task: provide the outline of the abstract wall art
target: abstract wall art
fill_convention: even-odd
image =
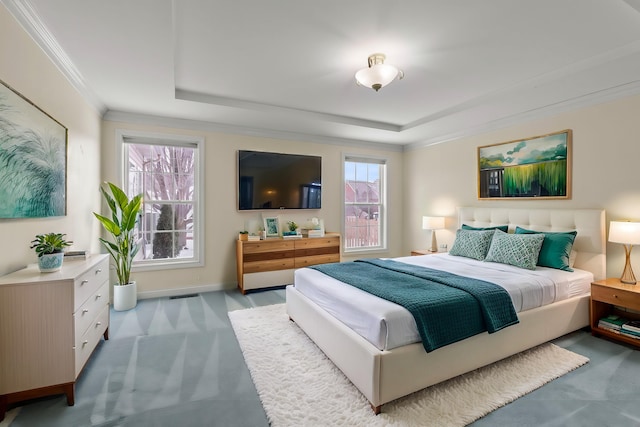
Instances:
[[[67,128],[54,119],[22,95],[0,80],[0,218],[30,218],[60,216],[66,215],[66,176]]]

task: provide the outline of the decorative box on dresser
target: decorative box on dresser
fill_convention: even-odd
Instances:
[[[55,394],[65,394],[69,406],[74,405],[74,390],[75,382],[101,337],[108,339],[109,317],[109,264],[107,255],[94,255],[85,260],[65,261],[60,271],[52,273],[41,273],[35,264],[0,278],[0,421],[4,418],[8,405],[37,397]]]
[[[640,284],[627,284],[623,283],[617,278],[609,278],[591,283],[591,291],[590,324],[592,333],[595,337],[599,335],[640,347],[640,340],[598,327],[598,323],[600,319],[610,314],[617,314],[623,317],[634,319],[640,319]]]
[[[239,289],[245,294],[248,290],[264,288],[293,283],[293,274],[295,269],[313,265],[340,261],[340,235],[336,233],[326,233],[324,237],[300,238],[289,239],[277,238],[255,241],[245,241],[237,240],[237,276]]]

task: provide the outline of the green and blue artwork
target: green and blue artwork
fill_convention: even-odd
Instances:
[[[1,81],[0,84],[0,218],[27,218],[61,216],[66,215],[66,163],[67,129],[28,100]]]
[[[570,194],[570,173],[571,129],[559,132],[527,139],[480,147],[478,149],[478,178],[479,198],[568,198]]]

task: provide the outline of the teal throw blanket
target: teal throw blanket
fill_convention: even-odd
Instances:
[[[363,259],[351,262],[315,265],[310,267],[343,282],[405,307],[414,316],[425,350],[429,352],[441,347],[486,331],[492,333],[519,322],[509,294],[501,287],[495,284],[442,271],[383,259]]]

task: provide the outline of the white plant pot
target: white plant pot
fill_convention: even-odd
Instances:
[[[61,253],[45,254],[38,258],[38,265],[41,272],[46,273],[58,271],[61,269],[64,257],[64,252],[59,252]]]
[[[135,281],[134,281],[124,285],[114,285],[113,290],[113,302],[115,311],[124,311],[129,310],[135,307],[137,303],[137,285]]]

